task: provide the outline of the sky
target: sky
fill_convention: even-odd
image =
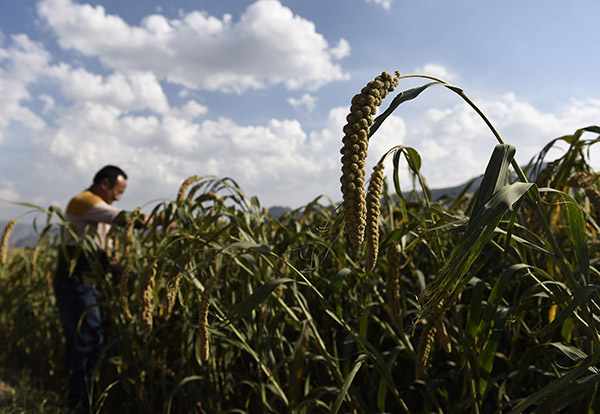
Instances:
[[[340,202],[340,151],[344,125],[352,97],[381,71],[432,75],[460,87],[488,117],[505,141],[517,147],[517,161],[524,166],[553,138],[573,133],[578,128],[600,124],[600,83],[597,79],[600,58],[597,27],[600,2],[543,0],[493,2],[425,0],[127,0],[0,0],[0,200],[0,221],[29,214],[30,209],[5,202],[12,201],[64,208],[71,197],[89,186],[96,171],[106,164],[118,165],[128,173],[128,189],[116,206],[149,210],[158,202],[175,199],[181,181],[193,175],[233,178],[248,196],[257,196],[262,206],[300,207],[321,196]],[[497,141],[480,118],[456,94],[442,87],[432,87],[416,99],[400,106],[369,141],[368,170],[394,145],[412,146],[422,156],[422,173],[431,188],[454,186],[482,173]],[[427,83],[425,79],[402,79],[397,89],[382,103],[381,112],[397,92]],[[394,167],[386,162],[388,177]]]

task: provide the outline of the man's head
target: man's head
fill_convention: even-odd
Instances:
[[[123,170],[116,166],[108,165],[99,170],[94,177],[92,187],[91,185],[90,190],[101,197],[105,202],[109,204],[120,199],[120,197],[125,190],[127,183],[127,176]]]

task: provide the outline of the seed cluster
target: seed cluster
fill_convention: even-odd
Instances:
[[[363,241],[366,224],[366,202],[364,190],[365,176],[365,162],[367,154],[369,132],[377,106],[381,105],[383,100],[398,84],[399,72],[394,78],[389,72],[384,72],[366,85],[352,100],[350,112],[346,119],[347,123],[343,129],[344,134],[341,160],[342,164],[341,189],[343,196],[343,206],[346,228],[351,243],[357,246]]]
[[[165,299],[166,303],[165,310],[165,317],[164,315],[165,321],[169,319],[172,313],[179,290],[179,286],[184,273],[179,272],[173,277],[169,279],[171,279],[167,285],[167,290]]]
[[[437,326],[434,324],[428,323],[421,334],[417,348],[417,352],[415,370],[415,378],[420,379],[425,369],[437,331]]]
[[[387,259],[388,265],[387,269],[386,290],[386,298],[388,306],[389,306],[392,319],[396,327],[399,331],[403,331],[402,314],[402,308],[400,304],[400,287],[399,274],[401,258],[401,245],[395,242],[389,249],[387,255]]]
[[[129,323],[133,322],[133,316],[129,307],[129,278],[130,274],[129,270],[129,266],[125,266],[125,268],[120,276],[119,284],[120,298],[121,305],[126,319]],[[125,232],[123,240],[123,251],[122,260],[128,261],[129,253],[131,249],[131,242],[135,223],[141,215],[141,207],[138,207],[133,211],[125,225]]]
[[[586,196],[589,198],[593,214],[596,220],[600,220],[600,191],[599,191],[595,188],[590,186],[585,189]]]
[[[445,352],[449,354],[452,350],[452,345],[445,326],[444,321],[443,315],[438,316],[434,322],[437,329],[437,335],[439,343]]]
[[[37,259],[40,251],[42,247],[42,243],[40,242],[39,241],[31,251],[30,256],[30,276],[33,281],[37,266]]]
[[[0,246],[0,264],[4,265],[6,264],[8,247],[8,240],[10,235],[18,220],[13,218],[7,225],[4,229],[1,239]]]
[[[144,332],[146,336],[150,335],[153,325],[153,293],[155,282],[155,278],[157,270],[157,263],[153,263],[150,271],[145,275],[141,285],[142,285],[142,294],[140,298],[141,322],[142,331]]]
[[[441,300],[436,304],[431,317],[427,319],[427,324],[421,334],[417,348],[417,353],[415,371],[415,375],[416,379],[421,378],[427,364],[430,353],[436,336],[437,336],[440,344],[447,353],[451,352],[451,344],[443,321],[444,317],[444,300]]]
[[[555,161],[548,163],[545,168],[541,170],[536,178],[535,183],[538,188],[548,187],[551,186],[552,181],[555,177],[559,164],[559,160],[555,160]],[[530,207],[526,206],[525,205],[524,212],[529,229],[534,233],[539,235],[543,235],[543,226],[541,220]],[[542,202],[547,198],[547,192],[541,195]]]
[[[128,288],[129,272],[128,267],[125,267],[121,276],[119,283],[120,301],[122,309],[126,319],[129,323],[133,322],[133,316],[130,310],[129,305],[129,292]]]
[[[366,198],[367,208],[367,216],[366,221],[367,225],[366,232],[368,252],[367,271],[373,270],[377,261],[379,246],[379,226],[380,204],[384,181],[384,163],[378,163],[373,169],[370,179]]]
[[[216,193],[212,192],[208,192],[208,193],[201,194],[201,195],[197,197],[195,201],[198,203],[201,203],[205,201],[211,201],[220,202],[223,200]]]
[[[202,360],[207,361],[209,356],[209,345],[207,329],[208,323],[207,316],[208,318],[209,302],[213,287],[214,280],[211,276],[206,282],[204,291],[203,291],[200,299],[199,308],[199,335],[200,339],[201,351]]]
[[[582,171],[576,173],[569,178],[569,187],[582,188],[588,198],[590,203],[591,213],[596,220],[600,219],[600,192],[595,186],[598,176],[592,172],[586,171]]]
[[[549,186],[551,182],[555,175],[558,168],[558,159],[548,164],[543,170],[542,169],[536,178],[535,184],[539,187],[545,187]]]
[[[123,243],[124,247],[124,256],[127,256],[130,250],[131,246],[131,241],[136,221],[140,218],[141,214],[141,207],[137,207],[132,213],[125,226],[125,234]]]
[[[597,177],[592,173],[588,171],[581,171],[572,175],[569,179],[569,186],[576,188],[585,188],[593,185]]]
[[[177,200],[177,202],[182,202],[185,198],[186,193],[189,187],[196,181],[200,180],[202,177],[198,175],[192,175],[183,181],[178,191]]]

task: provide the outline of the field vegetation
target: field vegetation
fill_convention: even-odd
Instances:
[[[126,226],[114,227],[108,251],[128,267],[119,280],[111,275],[98,278],[106,341],[90,407],[97,413],[531,413],[600,413],[599,381],[600,337],[599,253],[600,183],[589,162],[589,150],[599,139],[600,127],[590,126],[550,141],[528,165],[522,167],[514,160],[515,148],[505,143],[486,117],[460,88],[426,75],[427,84],[397,93],[387,108],[374,118],[375,108],[409,76],[382,74],[355,96],[344,132],[342,182],[344,201],[339,207],[325,196],[275,219],[231,179],[193,175],[182,184],[175,198],[156,205],[151,214],[178,223],[177,229],[135,229],[140,209],[128,216]],[[17,391],[0,402],[1,412],[63,413],[66,377],[62,333],[51,286],[60,234],[49,230],[71,231],[59,209],[23,205],[38,214],[39,241],[35,247],[5,252],[10,231],[3,232],[0,279],[0,376]],[[417,150],[398,145],[383,155],[370,180],[365,179],[364,162],[368,142],[390,113],[431,87],[444,87],[468,103],[489,127],[491,138],[497,142],[478,188],[467,187],[462,193],[431,201]],[[403,192],[400,170],[408,166],[417,189]],[[382,180],[386,159],[392,159],[391,189]],[[89,254],[91,239],[79,238],[83,254]],[[546,160],[551,149],[563,148],[558,159]]]

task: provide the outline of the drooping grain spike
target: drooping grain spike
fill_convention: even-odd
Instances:
[[[559,165],[558,160],[548,163],[544,169],[542,169],[536,178],[535,184],[539,187],[548,187],[554,177]]]
[[[187,189],[191,186],[191,184],[201,179],[201,176],[197,175],[192,175],[183,181],[178,191],[177,200],[175,201],[180,202],[184,201],[186,194]]]
[[[17,219],[12,219],[7,225],[4,229],[1,239],[0,246],[0,264],[5,265],[7,260],[8,242],[9,237],[11,233],[18,221]]]
[[[198,203],[201,203],[205,201],[209,201],[222,202],[221,197],[219,197],[216,193],[212,192],[208,192],[208,193],[201,194],[201,195],[197,197],[195,201]]]
[[[594,181],[596,180],[596,176],[592,173],[588,171],[581,171],[574,174],[570,177],[568,182],[570,187],[579,188],[585,188],[593,185]]]
[[[340,179],[343,198],[343,206],[345,225],[348,236],[352,244],[358,246],[363,242],[366,225],[366,200],[364,188],[365,178],[365,161],[367,156],[369,128],[373,123],[373,117],[377,108],[388,93],[394,90],[398,83],[399,72],[394,78],[389,72],[384,72],[370,82],[353,98],[346,124],[343,129],[344,134],[341,160],[342,164],[342,174]]]
[[[141,206],[135,209],[131,214],[125,226],[125,233],[123,243],[123,254],[126,258],[131,248],[131,242],[134,228],[137,221],[140,218],[142,209]]]
[[[443,315],[439,315],[435,320],[434,324],[435,323],[437,331],[437,336],[440,344],[442,348],[447,354],[451,353],[452,349],[452,345],[445,326],[444,321]]]
[[[433,343],[435,339],[437,328],[435,324],[428,323],[424,328],[421,334],[417,348],[416,362],[415,369],[415,378],[420,379],[426,367]]]
[[[367,205],[366,232],[368,254],[367,261],[367,270],[372,271],[377,261],[379,246],[379,227],[380,205],[384,181],[384,169],[385,167],[383,163],[380,163],[375,166],[371,175],[366,200]]]
[[[166,301],[164,319],[167,320],[169,319],[172,313],[175,303],[179,289],[180,282],[183,276],[183,273],[178,273],[167,283],[167,290],[165,300]]]
[[[416,378],[419,379],[424,371],[436,336],[441,337],[441,341],[447,341],[447,343],[442,343],[442,345],[447,352],[451,352],[451,345],[447,333],[443,324],[444,304],[445,304],[444,300],[440,300],[435,306],[430,316],[427,320],[427,324],[422,332],[417,349],[416,368]],[[443,332],[440,334],[438,329],[443,329]]]
[[[141,322],[142,330],[147,337],[152,332],[153,324],[153,293],[155,282],[155,278],[157,270],[157,262],[154,262],[151,267],[150,271],[146,273],[141,285],[142,290],[142,294],[140,298]]]
[[[201,187],[205,185],[205,183],[201,182],[197,183],[188,191],[186,198],[187,201],[191,201],[196,193],[200,190]]]
[[[213,287],[214,280],[213,276],[206,281],[204,292],[203,290],[200,300],[199,307],[199,324],[198,328],[200,340],[201,348],[201,352],[202,360],[207,361],[209,356],[209,344],[207,328],[208,324],[208,319],[207,321],[209,307],[209,303]]]
[[[593,187],[588,187],[585,189],[585,193],[588,198],[590,202],[592,213],[596,220],[600,220],[600,191]]]
[[[399,243],[394,243],[389,249],[387,255],[388,263],[386,285],[386,298],[394,324],[399,331],[403,331],[402,310],[400,303],[400,291],[399,274],[401,258],[401,247]]]
[[[120,301],[122,309],[126,319],[129,323],[133,323],[133,316],[130,309],[129,304],[129,293],[128,289],[129,271],[127,267],[123,271],[119,283]]]
[[[30,256],[30,276],[32,281],[35,275],[37,263],[37,260],[41,247],[40,243],[37,243],[31,251]]]

